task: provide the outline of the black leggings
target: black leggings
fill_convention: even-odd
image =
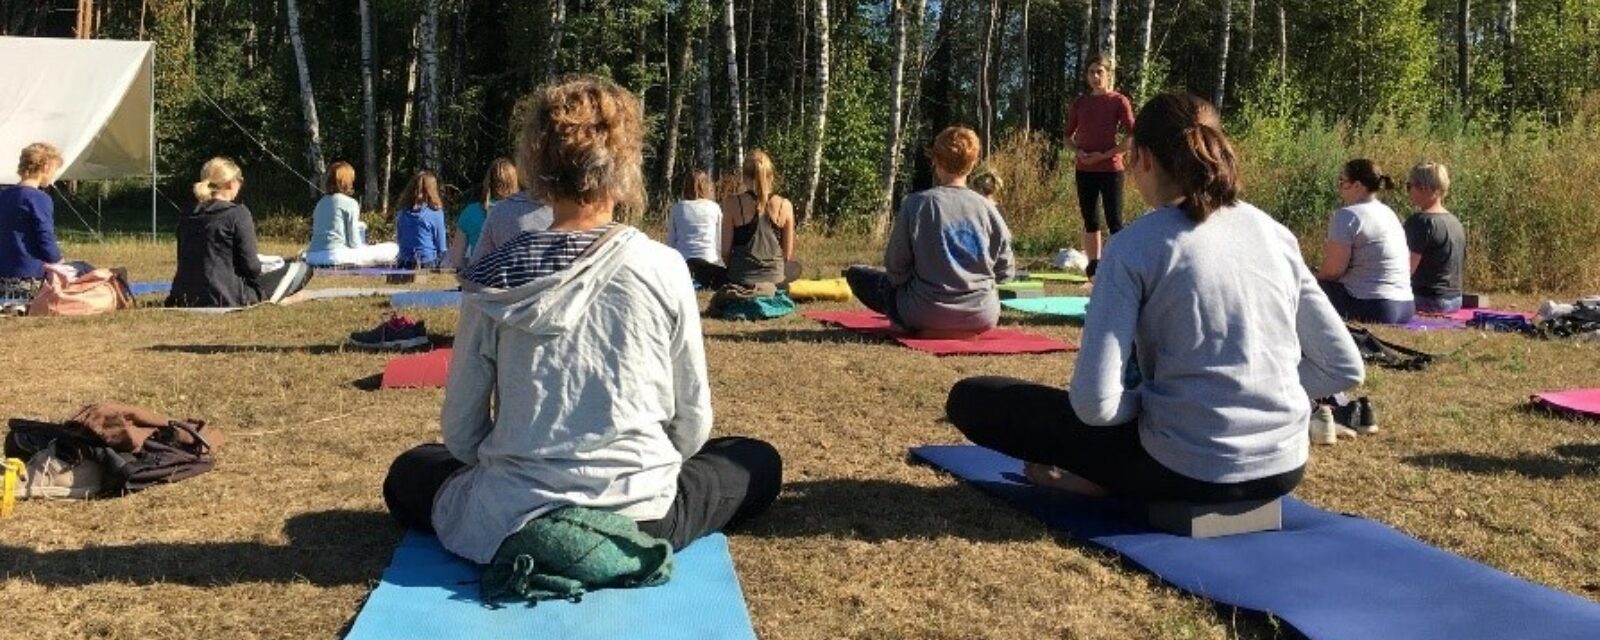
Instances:
[[[719,289],[731,282],[726,266],[708,261],[700,258],[690,258],[686,261],[694,281],[703,287],[710,289]],[[784,266],[784,280],[774,285],[783,286],[799,278],[802,271],[802,264],[797,261],[787,261]],[[737,283],[749,285],[754,283]]]
[[[1150,456],[1140,442],[1137,425],[1095,426],[1085,425],[1072,410],[1067,390],[1011,378],[987,376],[963,379],[951,389],[946,406],[948,418],[971,442],[1023,460],[1057,467],[1104,487],[1114,497],[1151,501],[1180,501],[1212,503],[1273,499],[1288,494],[1302,479],[1303,467],[1284,473],[1239,483],[1214,483],[1193,479],[1171,470]]]
[[[683,463],[680,469],[675,500],[662,519],[637,523],[644,533],[670,541],[675,549],[681,549],[695,540],[764,512],[778,496],[782,479],[782,460],[775,448],[763,441],[738,436],[710,439],[700,451]],[[442,444],[424,444],[403,453],[393,462],[383,485],[383,496],[391,514],[402,526],[429,532],[435,531],[431,520],[434,498],[448,478],[466,465],[452,456]]]
[[[1123,193],[1123,171],[1103,172],[1077,171],[1075,175],[1081,215],[1083,219],[1085,232],[1092,233],[1100,231],[1100,221],[1096,210],[1097,200],[1103,205],[1106,224],[1112,234],[1119,232],[1123,227],[1122,215]]]

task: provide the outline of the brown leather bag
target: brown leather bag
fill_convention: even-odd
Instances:
[[[28,316],[77,316],[92,315],[132,307],[132,300],[127,287],[111,269],[93,269],[69,281],[65,275],[52,270],[47,270],[45,284],[29,305]]]
[[[213,451],[225,442],[223,434],[214,427],[208,428],[203,420],[173,421],[163,414],[138,406],[115,402],[101,402],[85,406],[64,424],[67,429],[84,437],[99,441],[118,452],[139,453],[150,438],[185,449]]]

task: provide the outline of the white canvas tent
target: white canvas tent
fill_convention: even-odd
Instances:
[[[23,147],[35,142],[49,142],[61,151],[64,161],[63,180],[99,180],[149,175],[152,182],[152,232],[155,226],[154,55],[153,43],[127,41],[0,37],[0,185],[18,182],[15,160]]]

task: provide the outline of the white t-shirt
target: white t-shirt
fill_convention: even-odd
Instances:
[[[1402,223],[1392,209],[1375,198],[1347,206],[1336,211],[1330,221],[1328,240],[1351,246],[1350,260],[1346,272],[1338,279],[1353,297],[1366,300],[1413,301],[1413,295],[1410,284],[1409,248]]]
[[[701,199],[681,201],[672,205],[667,222],[667,245],[675,249],[687,259],[698,258],[714,263],[720,262],[720,235],[722,214],[720,206],[712,200]]]

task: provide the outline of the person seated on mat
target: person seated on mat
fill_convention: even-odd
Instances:
[[[521,172],[519,167],[519,181],[524,190],[517,192],[498,202],[490,209],[481,234],[468,262],[469,264],[522,234],[531,231],[541,231],[549,228],[553,221],[551,208],[531,195],[528,175]]]
[[[705,171],[696,169],[685,178],[682,194],[682,200],[672,205],[666,224],[667,244],[677,250],[686,260],[697,259],[711,263],[721,263],[719,234],[722,227],[722,210],[713,198],[714,190],[711,179]]]
[[[990,170],[972,177],[969,187],[992,203],[997,203],[996,197],[998,193],[1004,186],[1004,181],[997,175]]]
[[[604,78],[582,76],[539,89],[521,135],[516,164],[536,197],[551,203],[555,222],[549,230],[525,233],[474,263],[460,278],[464,292],[441,420],[443,444],[425,444],[403,453],[393,462],[382,488],[389,511],[403,526],[435,532],[444,548],[475,563],[489,563],[533,520],[565,504],[614,513],[636,521],[640,530],[677,548],[764,511],[776,497],[781,483],[781,458],[769,443],[744,437],[709,438],[713,417],[699,311],[684,261],[677,252],[614,220],[617,206],[642,207],[642,105],[632,94]]]
[[[208,161],[201,170],[200,179],[192,188],[198,205],[179,218],[177,226],[177,266],[165,305],[171,307],[244,307],[263,302],[279,302],[302,289],[312,276],[305,262],[259,255],[254,223],[250,209],[237,202],[244,180],[239,167],[229,159],[218,157]],[[264,261],[274,268],[263,268]]]
[[[443,213],[443,206],[437,178],[431,171],[423,170],[416,173],[402,193],[396,207],[396,234],[399,248],[396,266],[402,269],[438,269],[448,249],[446,238],[446,224]]]
[[[25,306],[44,285],[46,270],[58,271],[70,279],[77,275],[77,269],[65,263],[54,233],[53,199],[43,190],[53,184],[64,162],[56,147],[46,143],[35,143],[23,148],[16,170],[20,180],[16,186],[0,188],[0,300],[8,301],[8,306]]]
[[[783,285],[799,277],[801,266],[795,259],[796,223],[793,203],[775,193],[777,178],[774,165],[767,153],[761,150],[754,150],[746,157],[742,169],[742,191],[721,201],[721,230],[719,234],[721,265],[702,258],[689,258],[687,262],[696,282],[713,289],[733,284],[748,288],[758,288],[762,285]]]
[[[348,162],[338,161],[329,167],[324,185],[324,193],[314,209],[311,235],[305,261],[312,266],[327,267],[345,266],[354,267],[367,267],[380,264],[394,264],[399,250],[398,245],[390,242],[367,245],[360,205],[352,196],[355,190],[355,170]]]
[[[1317,275],[1323,289],[1339,314],[1349,320],[1378,323],[1403,324],[1411,320],[1415,310],[1410,281],[1409,253],[1405,231],[1395,212],[1375,196],[1379,191],[1393,188],[1393,181],[1370,159],[1353,159],[1344,164],[1336,184],[1343,207],[1335,212],[1330,222],[1321,265]]]
[[[1413,167],[1406,185],[1409,199],[1417,211],[1406,220],[1403,226],[1410,253],[1411,287],[1417,311],[1424,313],[1450,313],[1462,309],[1462,282],[1466,242],[1464,229],[1460,221],[1444,207],[1443,201],[1450,187],[1450,175],[1444,164],[1424,162]]]
[[[1069,391],[1011,378],[979,377],[962,380],[951,389],[945,406],[950,420],[971,441],[1025,461],[1024,475],[1042,485],[1076,492],[1145,501],[1226,502],[1273,499],[1289,493],[1301,479],[1307,456],[1311,401],[1361,384],[1365,370],[1352,338],[1304,262],[1295,236],[1265,213],[1237,199],[1238,164],[1230,143],[1218,128],[1204,124],[1193,96],[1163,93],[1148,101],[1139,112],[1127,169],[1137,191],[1154,208],[1111,239],[1102,258]]]
[[[481,199],[467,204],[457,216],[455,233],[452,238],[447,262],[452,269],[459,271],[465,268],[479,241],[488,213],[498,203],[519,192],[520,186],[515,165],[508,158],[497,158],[491,164],[483,180]]]
[[[853,293],[864,304],[906,330],[927,334],[976,335],[996,326],[1001,312],[996,284],[1015,276],[1010,231],[993,203],[967,186],[967,176],[979,159],[980,141],[971,128],[951,127],[939,132],[929,150],[938,186],[905,197],[893,224],[885,252],[884,270],[856,264],[843,271]]]

